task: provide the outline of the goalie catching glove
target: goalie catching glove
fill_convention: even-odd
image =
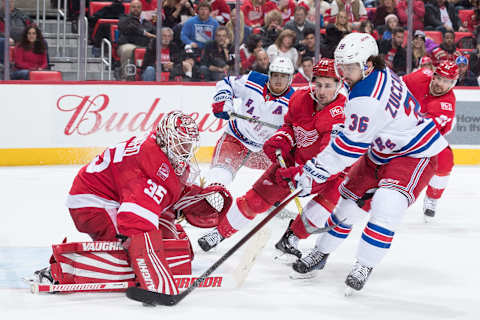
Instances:
[[[229,191],[221,184],[210,184],[209,186],[202,188],[196,185],[192,185],[189,191],[172,207],[178,216],[183,214],[188,222],[194,226],[202,228],[209,228],[217,226],[219,221],[228,211],[232,204],[232,197]]]

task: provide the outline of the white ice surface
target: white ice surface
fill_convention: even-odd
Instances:
[[[408,210],[401,228],[397,232],[390,252],[374,271],[366,286],[360,293],[348,298],[343,296],[343,282],[354,261],[356,249],[363,226],[357,226],[342,246],[330,256],[327,266],[314,280],[289,280],[290,267],[272,262],[273,246],[285,229],[287,220],[274,219],[269,225],[273,235],[253,267],[242,288],[197,289],[177,306],[148,308],[127,299],[120,293],[98,294],[32,295],[20,279],[47,265],[51,244],[61,242],[66,235],[70,241],[89,240],[76,231],[64,204],[65,197],[79,166],[44,166],[39,167],[0,167],[0,200],[1,210],[0,237],[0,319],[134,319],[290,319],[294,320],[313,319],[403,319],[480,319],[480,183],[480,167],[456,167],[433,222],[425,225],[421,212],[421,200]],[[223,242],[214,253],[202,253],[195,242],[204,231],[188,227],[196,255],[193,267],[196,275],[200,274],[238,240],[246,231]],[[261,172],[243,168],[232,186],[233,195],[242,195]],[[241,251],[226,262],[217,273],[227,278],[241,255]],[[306,250],[315,243],[313,238],[301,242],[301,248]]]

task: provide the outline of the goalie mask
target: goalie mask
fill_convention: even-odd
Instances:
[[[174,169],[177,176],[182,176],[189,165],[192,159],[195,160],[194,155],[199,143],[199,132],[197,124],[195,122],[190,116],[186,115],[179,111],[172,111],[162,118],[157,127],[156,132],[156,141],[157,143],[167,155]]]

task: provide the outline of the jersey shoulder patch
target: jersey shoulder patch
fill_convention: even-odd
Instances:
[[[263,87],[268,81],[268,76],[265,74],[260,73],[255,71],[251,71],[248,76],[247,81],[247,82],[251,82],[261,86]]]
[[[349,95],[349,100],[359,97],[371,97],[375,99],[379,99],[382,95],[386,85],[387,81],[387,71],[383,70],[375,70],[364,79],[360,81],[354,86]]]

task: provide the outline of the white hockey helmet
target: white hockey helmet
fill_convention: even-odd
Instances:
[[[199,143],[199,131],[198,126],[191,117],[179,111],[172,111],[163,117],[161,121],[158,123],[156,131],[156,143],[164,150],[168,157],[178,176],[182,175],[194,156]]]
[[[337,68],[339,64],[346,64],[359,63],[361,68],[363,77],[365,77],[366,63],[369,57],[378,55],[379,53],[377,44],[374,38],[368,33],[350,33],[343,38],[339,43],[334,53],[336,75],[340,76]]]
[[[287,88],[290,86],[293,79],[293,75],[295,71],[295,69],[292,62],[289,58],[285,57],[279,56],[274,58],[272,62],[270,64],[268,74],[268,75],[270,79],[272,73],[275,72],[279,73],[288,74],[289,76],[289,82]]]

